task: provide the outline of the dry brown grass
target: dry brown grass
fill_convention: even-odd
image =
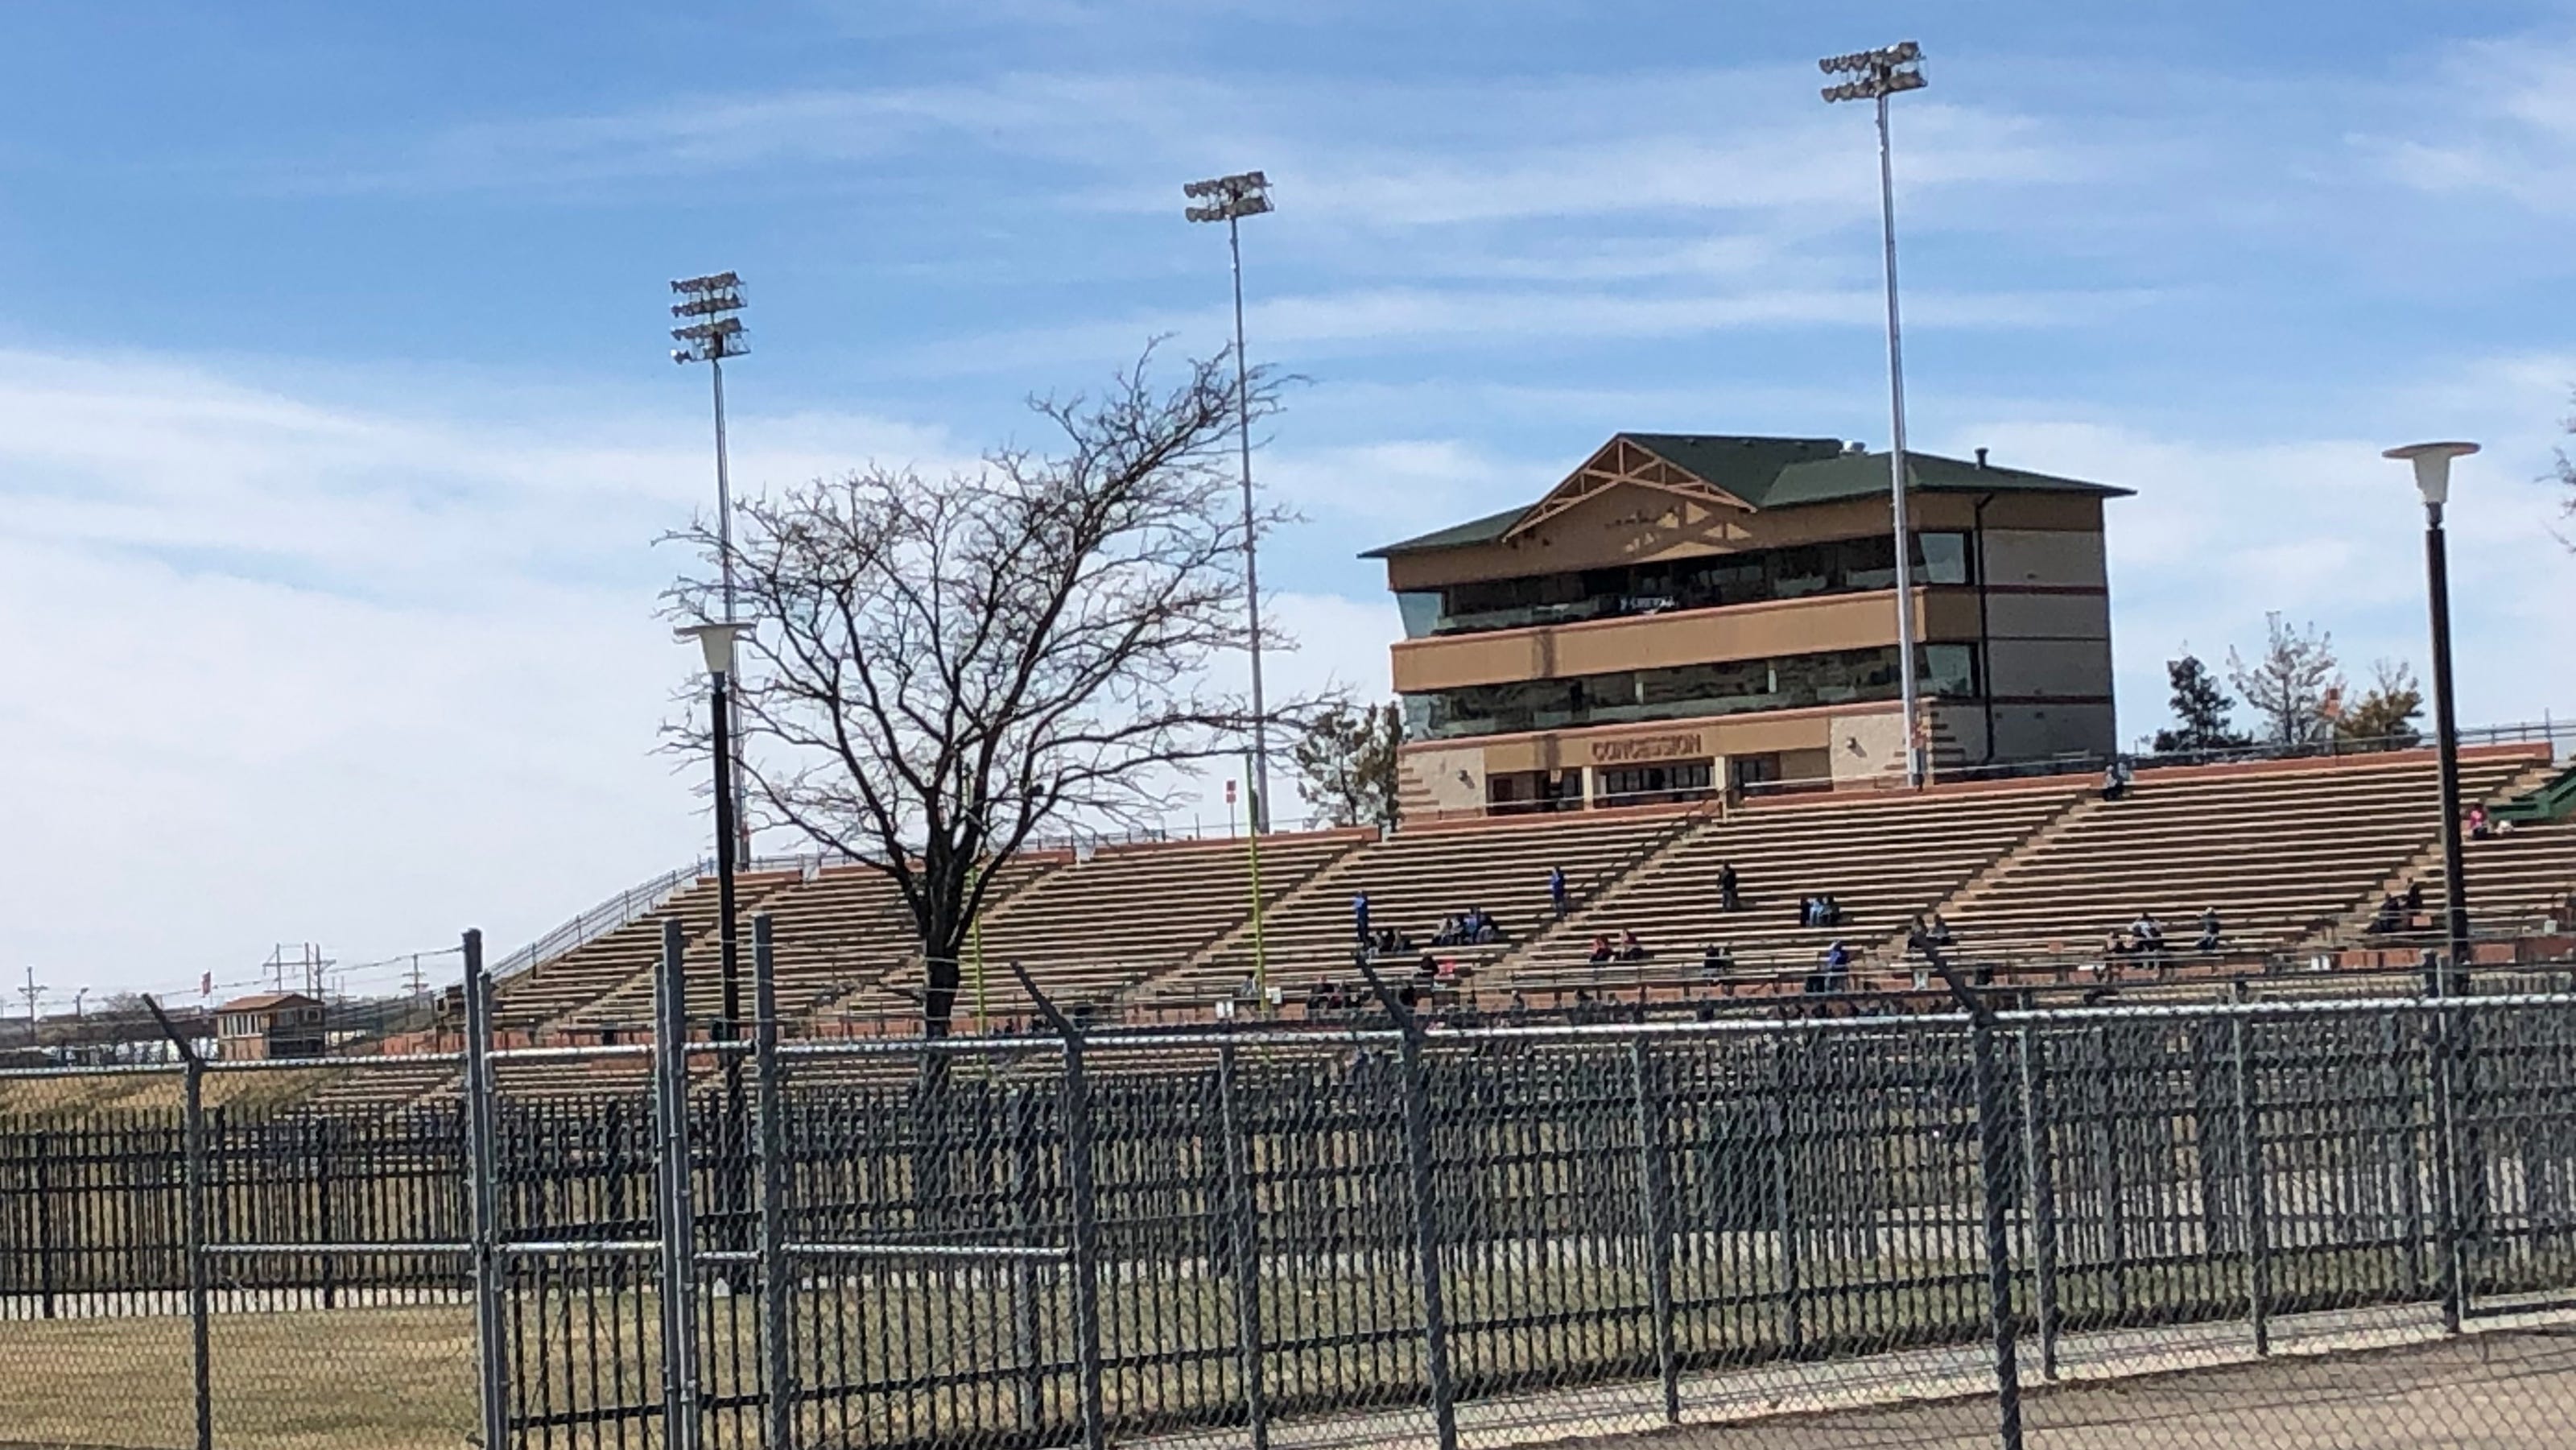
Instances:
[[[214,1320],[212,1346],[216,1442],[230,1450],[459,1450],[475,1426],[472,1312],[462,1305],[225,1315]],[[183,1450],[194,1443],[188,1321],[173,1317],[0,1323],[0,1447],[130,1447],[134,1450]]]

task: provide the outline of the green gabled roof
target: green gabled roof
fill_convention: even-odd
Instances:
[[[2132,496],[2132,490],[2081,480],[1909,451],[1906,458],[1911,489],[1929,492],[2056,492],[2106,498]],[[1779,507],[1822,503],[1882,495],[1889,489],[1889,455],[1882,453],[1843,453],[1828,459],[1794,464],[1782,469],[1756,507]]]
[[[1756,510],[1814,505],[1883,495],[1889,486],[1888,454],[1848,451],[1842,439],[1626,432],[1610,441],[1627,440]],[[2131,496],[2131,490],[2075,479],[1909,451],[1908,474],[1913,490],[1932,492],[2056,492],[2105,498]],[[1505,537],[1540,504],[1534,502],[1367,551],[1362,558],[1381,558],[1492,543]]]
[[[1774,481],[1786,468],[1836,458],[1845,447],[1840,439],[1718,435],[1694,435],[1626,432],[1615,436],[1628,440],[1757,509],[1769,506]]]
[[[1360,558],[1377,558],[1494,542],[1504,536],[1530,509],[1525,505],[1364,552]]]

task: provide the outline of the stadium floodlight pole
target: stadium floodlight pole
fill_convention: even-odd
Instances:
[[[2476,442],[2442,441],[2386,449],[2385,458],[2410,462],[2426,512],[2426,562],[2431,632],[2431,661],[2445,877],[2446,984],[2437,977],[2437,990],[2447,991],[2463,979],[2468,963],[2470,929],[2466,896],[2458,766],[2459,746],[2454,703],[2444,515],[2452,460],[2479,452]]]
[[[679,298],[669,310],[682,324],[670,330],[672,339],[680,345],[669,354],[677,365],[705,361],[710,367],[713,407],[722,607],[721,623],[737,619],[735,571],[731,548],[731,513],[723,361],[749,352],[748,334],[738,315],[745,305],[742,280],[731,270],[671,281],[671,291]],[[732,814],[742,855],[750,854],[749,819],[738,781]]]
[[[1926,779],[1925,753],[1918,732],[1920,706],[1910,562],[1906,428],[1899,313],[1888,98],[1897,93],[1921,88],[1927,83],[1918,68],[1921,47],[1910,39],[1885,48],[1823,58],[1818,65],[1826,75],[1852,75],[1853,79],[1823,88],[1822,97],[1829,103],[1858,100],[1875,101],[1880,177],[1891,415],[1890,463],[1900,690],[1908,786],[1920,787]]]
[[[1205,204],[1186,207],[1185,218],[1194,223],[1224,222],[1228,228],[1232,280],[1239,423],[1239,450],[1245,536],[1244,545],[1248,616],[1251,706],[1253,715],[1252,797],[1248,805],[1249,833],[1257,839],[1269,825],[1268,769],[1257,558],[1257,532],[1250,455],[1250,426],[1239,220],[1274,210],[1264,172],[1252,171],[1184,184],[1185,197]]]

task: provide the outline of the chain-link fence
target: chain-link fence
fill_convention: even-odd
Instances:
[[[1792,1019],[1471,1025],[1385,1012],[1321,1031],[1255,1027],[921,1042],[694,1042],[685,1054],[609,1044],[334,1067],[193,1063],[165,1073],[15,1075],[0,1087],[0,1446],[571,1447],[1501,1446],[1637,1432],[1741,1446],[2558,1445],[2575,1419],[2576,997],[2539,995],[1868,1016],[1818,1001]],[[446,1077],[385,1108],[358,1079],[433,1069]]]

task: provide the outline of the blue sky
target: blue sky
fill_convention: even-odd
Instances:
[[[471,922],[508,945],[692,852],[704,826],[651,740],[687,665],[650,614],[673,561],[649,546],[707,491],[703,375],[663,360],[666,279],[731,266],[751,280],[756,353],[732,372],[739,479],[754,488],[875,461],[944,469],[1029,428],[1021,396],[1093,382],[1159,334],[1192,352],[1224,340],[1223,238],[1180,221],[1180,181],[1261,166],[1281,208],[1245,228],[1254,353],[1302,378],[1257,467],[1306,521],[1268,543],[1264,574],[1302,647],[1283,675],[1380,691],[1394,617],[1360,548],[1533,496],[1617,428],[1885,436],[1871,135],[1865,110],[1821,104],[1813,56],[1916,37],[1932,87],[1898,101],[1899,203],[1916,443],[2138,487],[2112,515],[2124,734],[2155,728],[2164,657],[2257,640],[2267,608],[2332,629],[2356,677],[2381,655],[2422,660],[2415,510],[2382,445],[2437,435],[2483,439],[2458,491],[2464,714],[2494,722],[2576,707],[2576,565],[2551,540],[2544,472],[2576,371],[2566,300],[2576,264],[2576,6],[2532,3],[1909,7],[1019,1],[681,6],[14,5],[13,84],[1,97],[0,494],[0,661],[27,687],[0,700],[21,829],[0,845],[6,961],[57,987],[239,981],[274,941],[313,938],[352,963],[442,944]]]

